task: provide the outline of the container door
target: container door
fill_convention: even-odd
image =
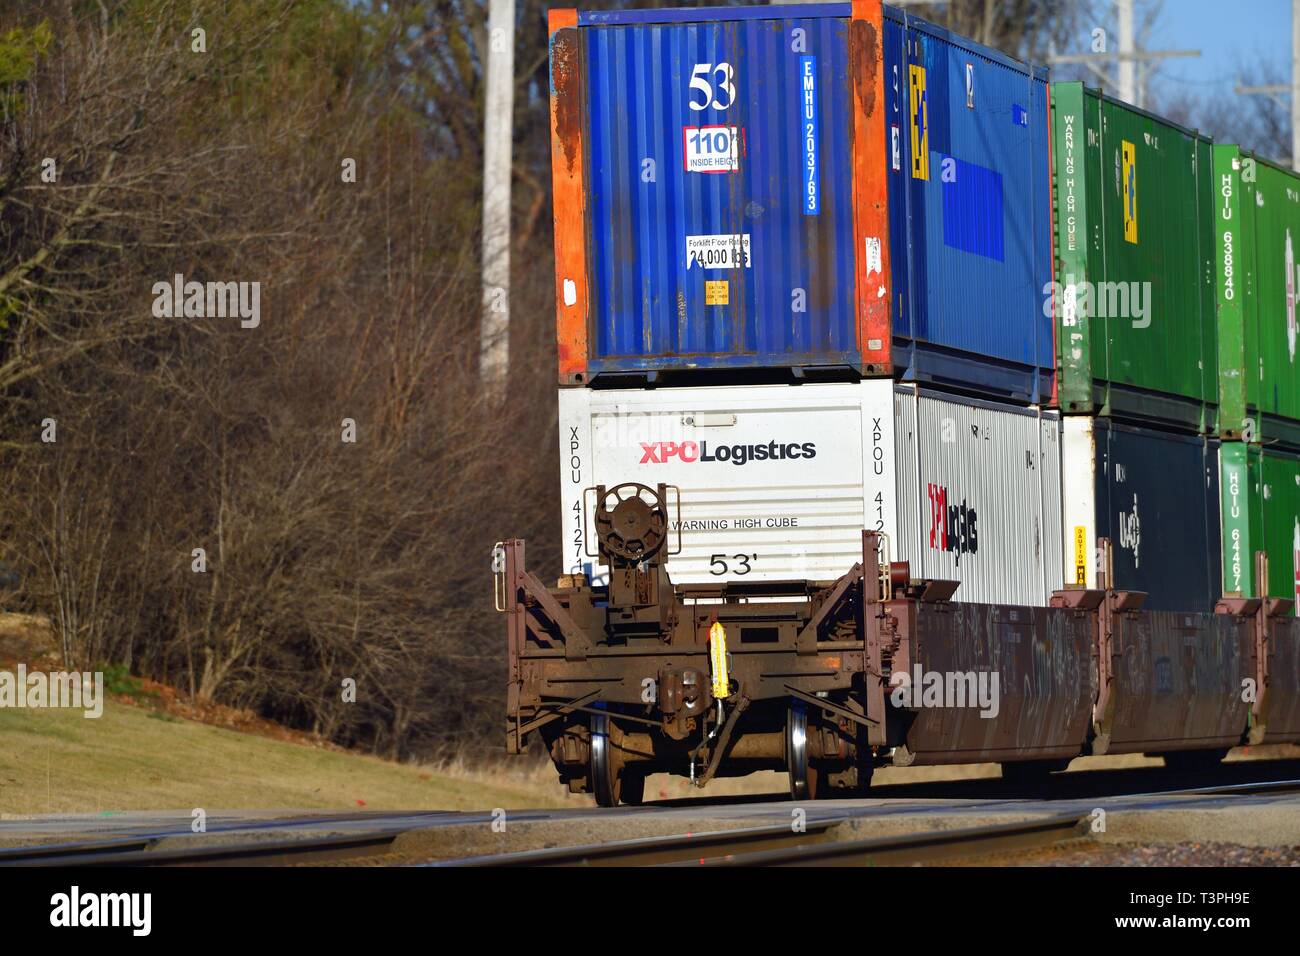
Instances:
[[[592,371],[768,365],[857,365],[847,20],[821,17],[588,27],[583,30],[587,90]]]

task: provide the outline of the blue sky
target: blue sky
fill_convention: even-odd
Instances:
[[[1200,58],[1168,60],[1162,66],[1157,84],[1181,87],[1194,94],[1200,91],[1214,94],[1231,91],[1239,72],[1248,65],[1263,60],[1275,64],[1284,82],[1289,73],[1291,36],[1291,0],[1166,0],[1147,46],[1154,49],[1201,49]],[[1164,89],[1153,85],[1153,93],[1158,96]],[[1140,14],[1144,4],[1139,0],[1136,5]]]

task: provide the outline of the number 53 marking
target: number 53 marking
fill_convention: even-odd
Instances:
[[[730,556],[730,560],[739,565],[733,572],[738,575],[746,575],[752,570],[751,561],[757,561],[758,554],[737,554]],[[724,554],[713,554],[710,561],[710,575],[721,576],[728,574],[731,569],[728,563],[728,556]]]
[[[724,110],[734,103],[736,96],[736,90],[733,84],[734,72],[731,64],[723,62],[716,64],[697,63],[693,68],[689,86],[691,90],[699,90],[704,98],[698,102],[693,96],[688,104],[692,110],[700,111],[710,107],[717,110]],[[707,79],[712,75],[719,75],[718,91],[725,95],[725,102],[721,102],[715,94],[714,85]]]

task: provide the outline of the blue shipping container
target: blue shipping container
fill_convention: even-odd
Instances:
[[[1053,322],[1043,312],[1043,289],[1051,280],[1050,192],[1046,74],[886,6],[882,20],[861,19],[872,4],[552,13],[552,97],[558,324],[562,384],[587,384],[603,376],[686,370],[831,367],[950,385],[1032,402],[1052,396]]]
[[[888,108],[890,237],[893,248],[910,252],[893,256],[894,366],[921,380],[978,388],[1039,402],[1051,398],[1054,375],[1054,326],[1043,308],[1043,289],[1051,282],[1051,192],[1046,70],[1035,72],[960,37],[890,10],[884,26]],[[915,138],[918,109],[924,112],[926,134]],[[894,159],[895,138],[902,157]]]

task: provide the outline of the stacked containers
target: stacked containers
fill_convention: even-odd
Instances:
[[[1111,586],[1146,592],[1148,609],[1210,611],[1221,592],[1218,561],[1206,559],[1219,551],[1217,440],[1205,434],[1214,427],[1218,397],[1211,253],[1212,145],[1203,137],[1075,83],[1052,84],[1056,282],[1044,291],[1057,318],[1058,401],[1064,417],[1065,580],[1077,586],[1096,586],[1099,538],[1109,539]]]
[[[788,369],[800,374],[891,375],[1028,403],[1050,398],[1054,364],[1051,320],[1041,312],[1040,290],[1052,275],[1045,74],[874,2],[799,6],[552,14],[552,145],[556,227],[556,289],[561,385],[584,385],[604,379],[640,384],[695,373]]]
[[[884,447],[911,460],[896,476],[898,549],[918,570],[929,562],[964,581],[979,562],[948,554],[955,535],[973,543],[974,510],[944,496],[946,474],[992,475],[1014,457],[1043,502],[1037,525],[1020,515],[1027,545],[1007,553],[1025,587],[1007,592],[969,584],[970,598],[1040,604],[1061,570],[1059,494],[1043,488],[1059,470],[1058,419],[1035,406],[1051,399],[1054,383],[1053,325],[1040,291],[1051,279],[1051,201],[1046,74],[871,0],[850,3],[685,10],[551,11],[551,87],[557,322],[561,390],[600,388],[604,395],[561,396],[566,516],[583,514],[575,486],[662,480],[667,462],[692,466],[680,479],[694,529],[734,518],[738,482],[689,484],[710,470],[696,456],[698,421],[725,420],[748,434],[757,411],[792,402],[854,416],[870,423],[872,440],[853,441],[854,455],[832,456],[821,438],[809,512],[865,507],[860,490],[878,464],[866,456]],[[778,485],[801,458],[783,455],[786,446],[802,448],[792,435],[745,438],[742,467],[733,457],[718,475],[739,477],[762,448],[779,463],[754,486]],[[598,419],[616,422],[620,443],[636,432],[637,408],[668,429],[659,439],[574,455],[576,436],[607,434]],[[688,529],[679,574],[737,577],[755,562],[711,562],[714,552]],[[893,444],[876,435],[872,379],[892,393],[895,378],[912,384],[913,398],[894,407]],[[808,531],[763,527],[764,552],[795,574]],[[858,392],[846,399],[832,383],[792,386],[746,385],[712,398],[706,390],[774,380],[835,378]],[[997,442],[1020,441],[1022,431],[1033,446],[985,460]],[[919,409],[940,409],[946,401],[956,409],[924,427]],[[565,544],[577,571],[586,567],[566,526]],[[681,386],[650,402],[644,390],[659,384]],[[1050,441],[1024,426],[1026,414],[1051,432]],[[945,390],[921,399],[916,383]]]
[[[1218,317],[1221,465],[1224,591],[1243,596],[1300,597],[1300,377],[1297,373],[1297,247],[1300,242],[1300,177],[1234,145],[1214,146],[1216,263],[1215,268]],[[1253,556],[1260,549],[1268,555],[1268,582],[1257,581]]]
[[[908,559],[913,577],[959,581],[962,601],[1043,605],[1061,585],[1060,420],[1054,411],[967,399],[886,379],[869,379],[854,383],[680,387],[656,389],[563,389],[558,416],[565,443],[561,472],[564,571],[605,581],[589,519],[592,485],[612,486],[633,476],[648,486],[670,485],[670,575],[680,584],[705,584],[727,579],[749,581],[834,580],[860,559],[864,527],[886,535],[890,557]]]

